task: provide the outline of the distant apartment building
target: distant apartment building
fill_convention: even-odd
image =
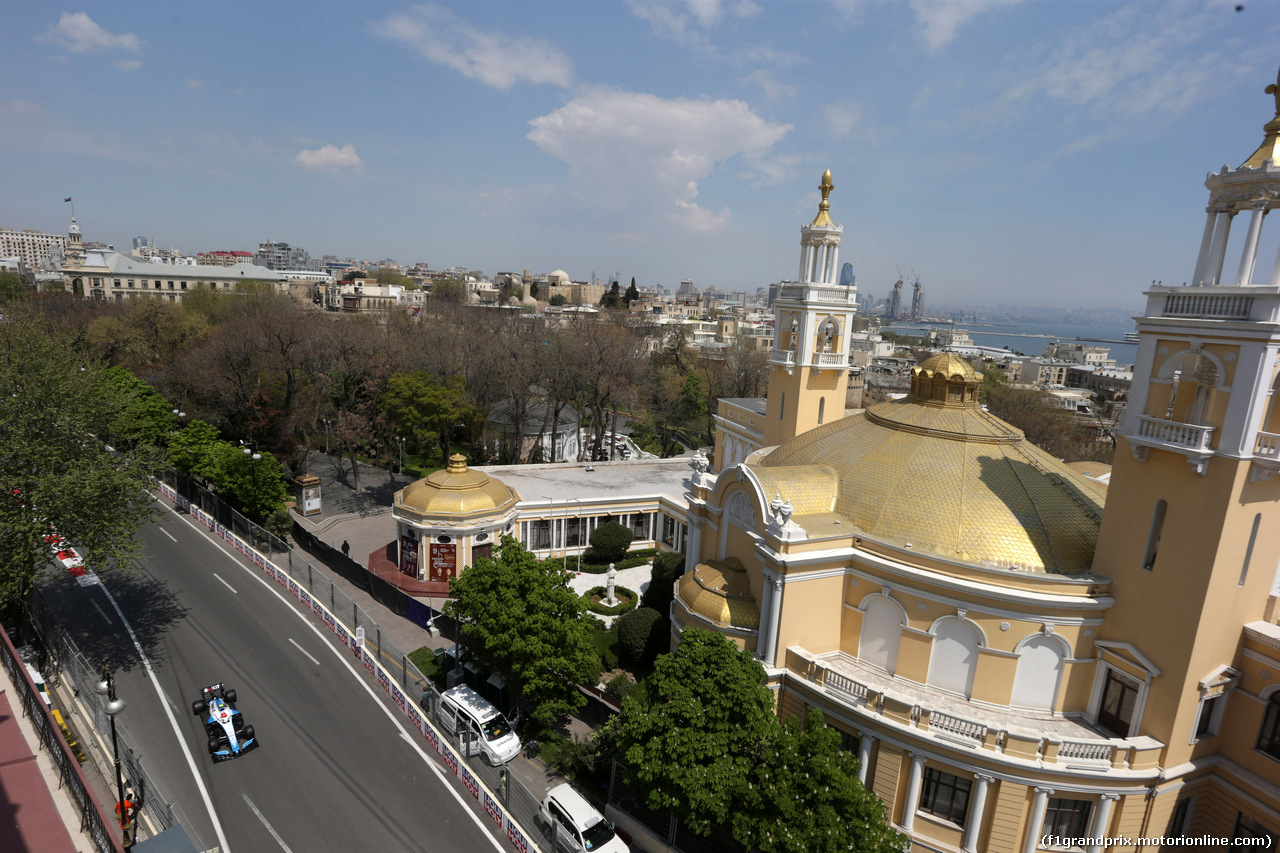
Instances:
[[[690,279],[681,280],[677,293],[683,295],[692,295],[697,293],[697,289]]]
[[[210,251],[198,253],[196,257],[196,263],[202,265],[228,267],[240,263],[253,263],[254,255],[246,251]]]
[[[1101,366],[1114,366],[1115,362],[1109,357],[1109,348],[1102,346],[1091,345],[1078,342],[1054,342],[1045,347],[1042,356],[1047,359],[1069,362],[1076,364]]]
[[[1066,387],[1067,379],[1067,374],[1072,364],[1041,358],[1033,358],[1023,361],[1019,369],[1017,382],[1028,385],[1049,386],[1053,385]]]
[[[35,269],[49,269],[60,265],[66,254],[68,239],[67,235],[48,234],[33,230],[0,229],[0,258],[16,258],[24,266]]]
[[[125,253],[92,251],[86,253],[82,262],[64,269],[62,273],[67,289],[83,293],[89,298],[121,302],[126,298],[149,297],[180,302],[188,291],[199,289],[210,289],[221,292],[232,292],[244,281],[261,281],[279,287],[288,281],[284,276],[272,270],[248,264],[237,264],[229,267],[174,263],[163,260],[142,260]]]
[[[305,250],[299,247],[292,247],[286,242],[267,241],[259,243],[259,250],[254,256],[254,264],[273,270],[308,270],[313,268],[311,258]]]

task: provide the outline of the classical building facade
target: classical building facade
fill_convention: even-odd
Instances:
[[[783,717],[819,707],[861,759],[861,775],[916,851],[1031,853],[1038,850],[1155,850],[1163,837],[1280,838],[1280,475],[1280,261],[1259,273],[1257,251],[1264,215],[1280,204],[1280,99],[1276,117],[1265,126],[1266,141],[1242,166],[1209,176],[1209,212],[1192,287],[1152,287],[1139,326],[1139,350],[1109,490],[1063,466],[978,405],[979,375],[958,355],[940,354],[912,369],[908,397],[822,424],[813,416],[788,421],[779,396],[796,412],[813,412],[826,389],[780,369],[772,371],[761,448],[712,472],[700,462],[692,482],[687,566],[672,607],[674,643],[689,625],[716,629],[761,658]],[[794,306],[801,341],[826,318],[826,306],[813,301]],[[1228,241],[1234,216],[1249,213],[1244,239]],[[1223,264],[1239,257],[1233,281]]]

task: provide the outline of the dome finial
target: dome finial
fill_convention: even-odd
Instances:
[[[1265,92],[1267,94],[1275,95],[1276,107],[1276,116],[1280,118],[1280,70],[1278,70],[1276,83],[1271,84],[1266,87]]]
[[[832,227],[834,224],[829,215],[829,195],[834,188],[831,172],[828,168],[823,174],[819,188],[822,193],[822,199],[819,205],[819,211],[811,226]]]

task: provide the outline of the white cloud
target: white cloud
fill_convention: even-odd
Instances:
[[[912,0],[911,6],[926,49],[933,54],[955,39],[959,27],[972,18],[992,9],[1016,3],[1021,0]]]
[[[628,0],[628,7],[635,16],[648,22],[655,35],[675,42],[689,48],[710,49],[709,42],[705,34],[699,31],[713,28],[726,18],[747,18],[761,12],[760,6],[750,0]]]
[[[333,145],[327,145],[314,150],[303,150],[296,155],[295,162],[304,168],[327,171],[334,171],[345,168],[349,168],[358,172],[362,170],[363,162],[352,145],[348,144],[339,148]]]
[[[777,100],[781,98],[794,98],[798,91],[795,86],[778,81],[771,71],[764,69],[759,69],[750,73],[744,77],[744,81],[758,86],[768,100]]]
[[[431,62],[451,68],[486,85],[504,90],[521,81],[567,87],[572,84],[573,66],[571,59],[559,49],[539,39],[481,30],[458,18],[450,11],[434,4],[424,4],[389,16],[381,21],[369,24],[372,33],[410,48]]]
[[[114,66],[119,69],[125,71],[134,71],[142,67],[143,63],[139,60],[122,59],[114,62]]]
[[[137,35],[130,33],[116,35],[109,32],[93,21],[87,13],[81,12],[74,13],[62,12],[57,24],[50,27],[42,40],[60,45],[75,53],[93,53],[109,50],[121,49],[139,53],[141,41]]]
[[[545,152],[569,164],[572,190],[598,206],[648,206],[651,212],[674,217],[699,230],[721,227],[730,215],[727,209],[714,214],[694,203],[699,181],[709,176],[718,164],[741,158],[746,164],[744,178],[761,182],[776,179],[779,169],[767,158],[775,144],[791,130],[791,126],[769,122],[753,112],[748,104],[738,100],[665,99],[649,94],[599,88],[586,92],[556,111],[531,121],[529,139]]]

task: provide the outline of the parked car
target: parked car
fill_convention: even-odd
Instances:
[[[540,817],[555,840],[555,850],[569,849],[579,853],[627,853],[629,847],[618,834],[613,826],[577,791],[567,782],[551,789],[543,800],[540,810]]]
[[[506,763],[520,752],[520,741],[508,719],[493,705],[468,686],[460,685],[443,691],[437,712],[437,718],[447,732],[458,734],[461,738],[466,755],[479,754],[484,763],[494,766]]]

